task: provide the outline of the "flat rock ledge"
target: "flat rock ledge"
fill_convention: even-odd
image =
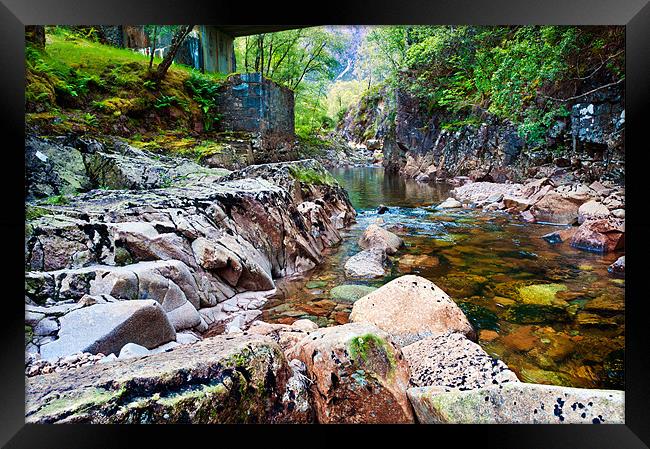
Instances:
[[[420,423],[441,424],[439,423],[474,424],[565,424],[572,423],[595,424],[624,424],[624,392],[613,390],[583,389],[557,386],[522,383],[517,382],[464,391],[440,387],[421,387],[408,389],[407,393]]]

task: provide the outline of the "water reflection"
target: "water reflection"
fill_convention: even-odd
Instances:
[[[380,286],[402,274],[416,274],[430,279],[450,294],[480,331],[480,343],[490,353],[504,360],[525,381],[585,387],[623,388],[624,310],[624,280],[612,278],[606,269],[620,254],[599,255],[573,249],[567,245],[551,246],[539,237],[558,228],[547,225],[524,225],[503,214],[489,214],[473,210],[438,211],[430,206],[445,200],[450,189],[448,185],[426,185],[385,174],[381,168],[368,167],[337,170],[332,173],[348,191],[358,214],[357,223],[348,230],[342,243],[330,250],[324,263],[301,278],[278,280],[278,294],[265,307],[263,319],[276,322],[291,322],[299,318],[310,318],[322,326],[346,323],[351,309],[351,302],[333,299],[329,293],[335,286],[353,284]],[[345,279],[343,266],[348,257],[359,251],[357,242],[362,231],[379,217],[375,210],[380,203],[391,209],[381,216],[386,226],[405,240],[406,247],[393,257],[389,273],[383,278],[362,281]]]

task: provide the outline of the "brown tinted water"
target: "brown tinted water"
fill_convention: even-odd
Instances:
[[[299,318],[308,318],[323,326],[346,323],[352,306],[349,302],[333,300],[329,291],[336,286],[354,284],[378,287],[401,275],[416,274],[433,281],[455,300],[480,332],[479,342],[487,352],[505,361],[523,381],[592,388],[623,388],[624,310],[624,280],[612,277],[606,268],[622,254],[599,255],[574,249],[567,244],[551,245],[539,237],[562,227],[522,223],[503,213],[488,213],[473,209],[438,211],[431,208],[448,197],[450,186],[422,184],[387,174],[379,166],[334,170],[333,174],[346,189],[358,214],[356,224],[346,231],[342,243],[330,250],[323,264],[299,278],[283,279],[278,282],[278,293],[266,304],[262,319],[273,322],[290,323]],[[346,259],[360,250],[357,241],[363,230],[380,216],[375,212],[380,203],[391,209],[381,216],[387,227],[405,240],[405,247],[392,257],[392,265],[385,277],[368,280],[346,279],[343,267]]]

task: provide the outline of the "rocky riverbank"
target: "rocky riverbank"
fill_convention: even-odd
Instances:
[[[32,359],[55,360],[82,352],[118,356],[126,344],[135,344],[147,351],[183,342],[183,332],[217,333],[242,331],[262,312],[258,310],[275,287],[274,279],[299,273],[316,266],[322,259],[323,250],[341,240],[340,230],[353,221],[355,213],[346,194],[317,161],[257,165],[238,172],[203,167],[185,159],[159,158],[118,141],[113,145],[90,140],[67,142],[34,138],[27,145],[28,164],[27,203],[25,253],[26,349]],[[81,192],[101,182],[102,188]]]
[[[611,183],[595,181],[589,185],[577,183],[569,172],[557,170],[548,177],[529,180],[525,184],[511,183],[502,184],[486,182],[472,182],[465,178],[456,179],[459,186],[452,191],[453,197],[440,204],[439,208],[479,207],[486,211],[503,211],[511,214],[525,222],[564,225],[570,227],[542,236],[545,240],[552,244],[567,242],[573,247],[583,250],[605,253],[624,249],[625,225],[625,189]],[[624,260],[613,269],[620,274],[624,273]]]
[[[290,325],[256,322],[248,331],[211,337],[158,354],[140,356],[136,359],[74,367],[49,374],[41,374],[28,378],[26,418],[28,422],[144,423],[303,422],[338,423],[434,423],[457,422],[568,423],[623,423],[624,396],[622,391],[590,390],[522,383],[504,363],[491,357],[469,339],[474,337],[474,331],[462,312],[442,290],[426,279],[411,275],[398,278],[355,302],[350,324],[321,328],[307,320],[299,320]]]

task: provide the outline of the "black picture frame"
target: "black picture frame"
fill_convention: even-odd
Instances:
[[[650,91],[650,5],[646,0],[555,0],[542,2],[533,0],[454,0],[416,1],[375,0],[371,2],[334,0],[320,3],[297,2],[280,4],[273,2],[262,4],[226,1],[122,0],[0,0],[1,90],[2,156],[2,212],[0,216],[0,246],[4,268],[0,273],[5,296],[2,309],[1,343],[0,443],[12,448],[134,447],[136,438],[148,447],[165,447],[178,444],[226,444],[225,435],[246,443],[254,436],[263,444],[337,445],[354,437],[366,438],[387,432],[397,436],[397,444],[453,444],[507,448],[641,448],[650,446],[650,365],[646,334],[646,303],[642,256],[647,253],[647,239],[650,223],[644,215],[644,177],[650,152],[647,134]],[[23,190],[24,168],[24,25],[53,24],[186,23],[215,24],[235,23],[404,24],[493,24],[626,25],[626,91],[627,204],[627,269],[626,278],[625,424],[597,426],[509,425],[485,426],[401,426],[397,427],[355,426],[255,426],[250,431],[234,426],[149,426],[64,425],[60,426],[24,425],[25,394],[23,328],[24,305],[20,300],[24,274],[19,261],[23,259],[24,205]],[[313,432],[325,432],[322,439]]]

